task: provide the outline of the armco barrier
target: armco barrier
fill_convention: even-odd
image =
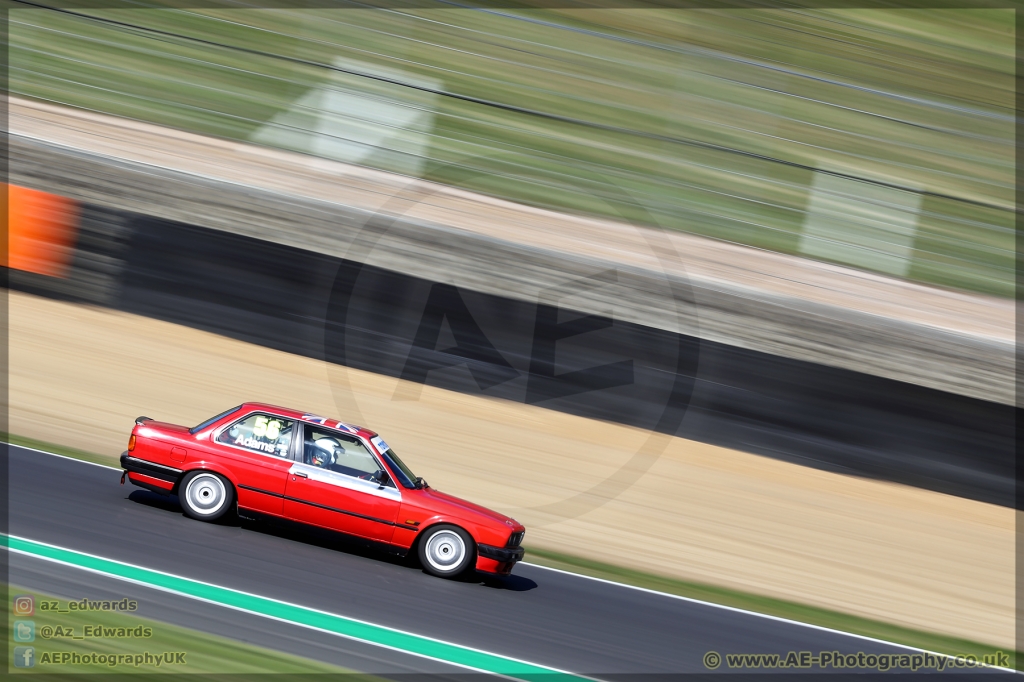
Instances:
[[[202,329],[270,347],[407,379],[472,394],[530,403],[584,416],[614,421],[834,471],[879,478],[1009,506],[1014,502],[1013,408],[864,374],[765,354],[561,308],[557,291],[545,302],[531,303],[475,292],[337,258],[224,232],[82,205],[74,258],[65,279],[11,271],[11,287],[107,306]],[[615,273],[595,273],[591,281],[568,281],[565,287],[600,286]],[[416,399],[415,388],[393,399]]]
[[[610,245],[619,238],[567,216],[532,217],[532,209],[512,206],[494,207],[486,197],[443,198],[449,190],[421,182],[405,188],[395,178],[363,177],[369,170],[317,161],[314,169],[302,155],[286,155],[270,164],[261,151],[245,147],[225,152],[222,142],[133,122],[127,129],[120,118],[98,124],[93,114],[32,103],[28,117],[24,100],[12,109],[12,126],[26,128],[30,135],[10,135],[11,174],[18,184],[72,197],[87,205],[163,218],[376,265],[432,281],[446,281],[463,288],[532,302],[543,290],[602,269],[620,267],[618,286],[594,288],[574,298],[574,308],[597,315],[612,307],[618,319],[804,361],[838,367],[1010,405],[1014,405],[1012,307],[1006,302],[905,285],[809,261],[758,254],[699,239],[640,230],[625,238],[641,237],[661,264],[656,267],[626,256],[621,267],[616,257],[580,249],[579,244]],[[699,326],[694,315],[664,316],[674,302],[663,285],[668,277],[690,286],[699,304]],[[369,211],[401,214],[369,253],[356,253],[374,238],[364,230]],[[543,224],[554,234],[579,229],[578,245],[548,243],[534,231]],[[474,224],[496,221],[500,232],[472,230]],[[343,196],[354,185],[363,187],[358,197]],[[120,151],[112,156],[103,151],[114,140]],[[856,299],[873,302],[866,306],[848,305]],[[522,221],[526,230],[518,234],[514,226]],[[692,265],[696,278],[686,280]],[[44,141],[55,134],[60,143]]]

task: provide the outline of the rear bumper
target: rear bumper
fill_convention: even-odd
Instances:
[[[525,553],[523,547],[511,548],[504,548],[481,544],[478,544],[478,553],[480,557],[492,559],[500,563],[514,563],[523,559]]]
[[[174,489],[183,474],[182,470],[164,465],[157,464],[133,457],[125,453],[121,455],[120,462],[122,468],[129,473],[129,478],[133,484],[146,488],[152,489],[154,485],[166,492]]]

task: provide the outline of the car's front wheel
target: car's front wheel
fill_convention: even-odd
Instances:
[[[418,551],[421,564],[426,571],[436,576],[450,578],[460,575],[472,565],[475,554],[475,543],[466,531],[454,525],[442,524],[427,530],[418,546]]]
[[[208,471],[199,470],[188,473],[181,482],[178,489],[178,496],[185,513],[192,518],[207,521],[213,521],[222,517],[230,510],[234,496],[234,490],[230,483],[221,476]]]

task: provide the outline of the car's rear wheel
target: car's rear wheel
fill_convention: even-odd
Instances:
[[[179,485],[178,494],[181,505],[186,514],[195,519],[207,521],[213,521],[222,517],[231,509],[234,498],[234,491],[232,485],[221,476],[215,473],[200,470],[188,473]]]
[[[418,546],[419,559],[424,569],[435,576],[451,578],[462,574],[472,565],[475,554],[475,543],[466,531],[454,525],[443,524],[427,529]]]

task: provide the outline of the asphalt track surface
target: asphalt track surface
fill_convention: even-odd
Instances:
[[[184,517],[175,497],[164,497],[120,483],[118,470],[11,446],[9,473],[10,534],[264,596],[588,676],[705,673],[703,654],[815,652],[910,653],[903,647],[528,565],[517,566],[511,578],[447,581],[428,576],[415,564],[332,536],[265,524],[206,524]],[[69,598],[136,595],[140,601],[140,616],[206,631],[357,670],[392,677],[416,672],[446,677],[465,672],[442,663],[237,612],[20,555],[11,554],[11,583]]]

